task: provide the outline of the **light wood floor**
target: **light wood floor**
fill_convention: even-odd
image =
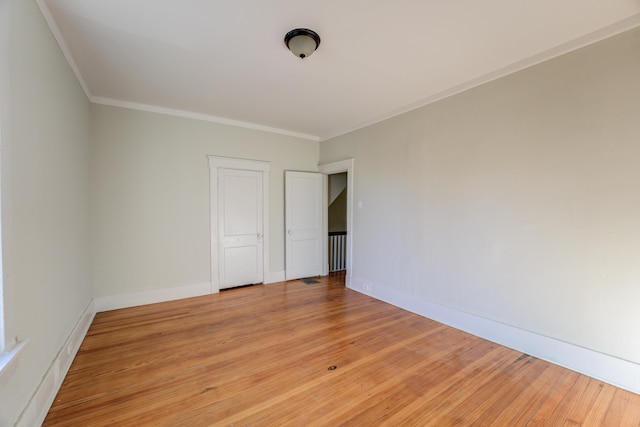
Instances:
[[[306,285],[299,281],[236,289],[213,295],[102,313],[97,315],[46,419],[45,426],[97,426],[106,425],[201,426],[224,425],[296,426],[337,425],[446,426],[450,425],[541,426],[577,425],[640,426],[640,396],[445,326],[344,288],[342,275],[323,278],[319,284]]]

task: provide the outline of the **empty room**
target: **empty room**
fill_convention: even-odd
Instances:
[[[256,1],[0,0],[0,207],[1,211],[0,374],[0,426],[413,425],[577,425],[640,426],[640,4],[637,0],[516,2],[510,1]]]

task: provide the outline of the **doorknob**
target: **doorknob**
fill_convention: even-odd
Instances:
[[[287,233],[287,235],[291,236],[292,234],[292,230],[288,230]]]
[[[262,239],[263,235],[260,233],[258,233],[257,236],[258,239]]]

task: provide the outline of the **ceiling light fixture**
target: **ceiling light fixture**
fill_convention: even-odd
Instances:
[[[316,50],[320,43],[320,38],[318,34],[310,29],[303,28],[300,28],[289,31],[285,36],[284,41],[286,45],[293,54],[298,57],[303,58],[310,56]]]

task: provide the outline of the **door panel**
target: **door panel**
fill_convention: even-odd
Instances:
[[[317,173],[285,171],[285,194],[286,264],[285,275],[287,280],[322,275],[322,217],[322,174]]]
[[[219,224],[220,248],[219,253],[220,289],[250,284],[263,282],[262,237],[263,230],[262,217],[262,172],[227,169],[218,169]]]
[[[247,245],[249,246],[225,247],[224,252],[225,261],[223,265],[224,271],[225,283],[222,288],[237,286],[255,283],[262,281],[256,276],[260,273],[256,267],[259,263],[259,256],[256,245]]]
[[[222,170],[224,176],[222,180],[224,187],[224,208],[223,212],[224,220],[224,236],[238,236],[257,235],[258,211],[258,192],[261,191],[261,183],[258,188],[258,181],[261,173],[257,172],[243,171],[234,171],[229,174],[229,170]],[[248,177],[247,173],[254,175]]]

